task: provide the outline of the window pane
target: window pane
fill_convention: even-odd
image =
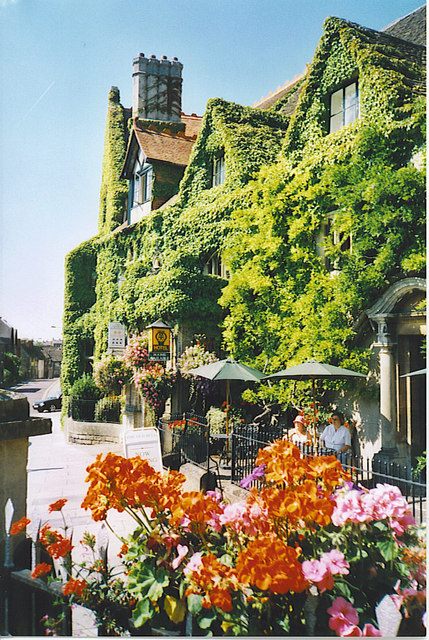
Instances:
[[[343,91],[341,88],[341,90],[334,92],[331,96],[331,115],[333,115],[337,114],[341,112],[343,108]]]
[[[357,103],[357,88],[356,83],[352,83],[352,84],[345,87],[345,109],[351,108],[353,106]]]
[[[331,133],[337,131],[342,128],[343,124],[343,114],[341,113],[331,117],[330,122],[330,131]]]
[[[353,122],[357,119],[357,105],[353,105],[353,106],[347,109],[346,109],[345,113],[344,124],[347,125]]]

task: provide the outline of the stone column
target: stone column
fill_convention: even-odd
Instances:
[[[380,396],[380,412],[382,449],[378,454],[379,457],[385,457],[390,459],[398,454],[396,447],[396,405],[395,382],[395,373],[394,348],[395,344],[392,340],[390,335],[386,315],[376,318],[378,325],[377,342],[375,346],[379,347]]]

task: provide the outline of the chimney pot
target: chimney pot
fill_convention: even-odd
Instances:
[[[138,57],[145,57],[145,54],[143,53],[139,53]]]
[[[156,59],[156,55],[154,54],[153,54],[149,57],[152,59]]]
[[[162,56],[161,57],[162,60],[167,60],[167,56],[164,55]]]

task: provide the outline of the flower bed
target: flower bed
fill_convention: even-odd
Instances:
[[[245,482],[249,483],[256,477],[263,480],[262,489],[251,489],[246,501],[232,504],[223,503],[219,492],[183,491],[184,475],[174,471],[157,473],[140,457],[125,459],[111,453],[98,457],[88,469],[89,488],[82,506],[90,510],[95,521],[105,521],[111,508],[129,514],[136,520],[136,530],[123,544],[122,553],[125,574],[119,579],[102,562],[102,579],[94,580],[94,566],[67,567],[69,580],[64,588],[65,596],[71,600],[77,596],[88,606],[98,606],[98,620],[103,627],[124,633],[124,609],[129,611],[141,635],[151,635],[153,628],[162,628],[171,633],[223,636],[286,636],[307,635],[380,636],[396,617],[390,613],[388,622],[377,607],[380,603],[392,607],[399,620],[404,616],[415,625],[416,635],[425,635],[422,620],[425,597],[424,541],[398,488],[382,484],[370,490],[354,486],[334,456],[304,459],[295,445],[279,440],[259,451],[256,461],[257,468]],[[44,529],[42,540],[49,552],[70,557],[70,548],[63,538]],[[113,602],[122,617],[115,616]],[[104,609],[100,604],[100,593],[104,598]]]

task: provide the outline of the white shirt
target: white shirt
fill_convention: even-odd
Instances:
[[[346,445],[351,446],[351,436],[349,431],[343,424],[336,430],[334,424],[329,424],[324,430],[319,440],[323,441],[326,448],[331,449],[337,451]]]

